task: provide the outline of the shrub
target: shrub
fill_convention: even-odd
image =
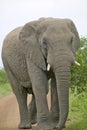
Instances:
[[[4,69],[1,69],[0,72],[0,84],[8,83],[8,79],[6,73]]]
[[[4,95],[9,94],[11,91],[12,93],[11,87],[8,80],[6,73],[4,69],[3,69],[1,70],[0,71],[0,97]]]
[[[81,41],[81,47],[77,53],[77,55],[76,60],[80,63],[80,67],[78,67],[75,65],[72,67],[71,72],[71,89],[73,92],[80,93],[83,91],[87,91],[87,38],[82,37],[80,41]]]

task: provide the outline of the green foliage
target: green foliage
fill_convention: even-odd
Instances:
[[[87,45],[87,36],[85,37],[80,38],[80,43],[82,48],[86,43]]]
[[[75,65],[72,67],[71,72],[71,90],[76,93],[80,93],[84,91],[87,91],[87,38],[81,38],[81,48],[78,50],[76,60],[80,63],[80,67],[78,67]]]
[[[7,77],[6,74],[5,70],[3,69],[1,70],[0,71],[0,96],[5,95],[11,92],[12,91]]]
[[[8,81],[6,73],[4,69],[3,69],[1,70],[0,71],[0,84],[8,83]]]
[[[71,72],[71,86],[70,91],[71,89],[70,96],[70,101],[69,118],[67,128],[67,130],[87,130],[87,39],[86,37],[82,37],[80,40],[81,44],[81,48],[78,50],[76,60],[77,61],[80,63],[80,67],[79,67],[75,65],[72,67]]]

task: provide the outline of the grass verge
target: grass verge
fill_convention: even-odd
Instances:
[[[4,69],[3,69],[1,70],[0,71],[0,97],[8,94],[12,92],[10,91],[12,91],[9,83],[8,80],[6,73]]]
[[[69,118],[68,116],[69,120],[68,123],[67,130],[87,130],[87,93],[85,92],[80,93],[82,94],[76,95],[71,93],[70,96],[70,106],[69,104],[70,108],[69,113]]]
[[[9,83],[4,83],[6,84],[0,84],[0,97],[8,94],[12,92],[11,85],[10,87]]]

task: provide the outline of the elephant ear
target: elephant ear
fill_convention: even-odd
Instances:
[[[26,49],[24,50],[29,50],[25,52],[28,53],[25,55],[29,55],[27,57],[35,64],[37,64],[35,65],[41,68],[41,69],[46,70],[46,65],[45,60],[43,55],[39,44],[37,39],[36,28],[35,30],[36,26],[36,22],[32,22],[25,24],[25,25],[22,29],[19,35],[19,40],[20,40],[22,45],[25,46]]]
[[[73,51],[75,54],[78,49],[79,49],[80,45],[80,40],[79,35],[75,26],[72,20],[69,20],[69,24],[68,25],[72,34],[72,45]]]
[[[79,35],[75,26],[72,20],[69,19],[67,20],[68,26],[72,34],[72,42],[71,40],[72,44],[72,49],[74,50],[72,50],[74,54],[75,54],[78,49],[80,46],[80,40]]]

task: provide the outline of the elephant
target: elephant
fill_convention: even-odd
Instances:
[[[69,91],[70,81],[71,67],[74,63],[79,65],[79,63],[75,61],[76,53],[80,46],[80,40],[78,32],[72,20],[70,19],[51,18],[47,17],[49,18],[41,18],[37,20],[27,23],[23,26],[15,29],[8,34],[4,40],[2,50],[2,58],[3,64],[12,87],[13,92],[16,96],[19,106],[20,117],[20,121],[19,128],[31,128],[31,124],[36,122],[36,116],[37,118],[37,124],[35,128],[35,130],[51,130],[55,128],[58,130],[62,130],[64,126],[67,119],[69,106]],[[47,102],[48,84],[49,78],[50,79],[51,93],[51,106],[50,110],[49,110]],[[27,105],[27,93],[32,94],[32,99],[30,104],[28,108]]]

